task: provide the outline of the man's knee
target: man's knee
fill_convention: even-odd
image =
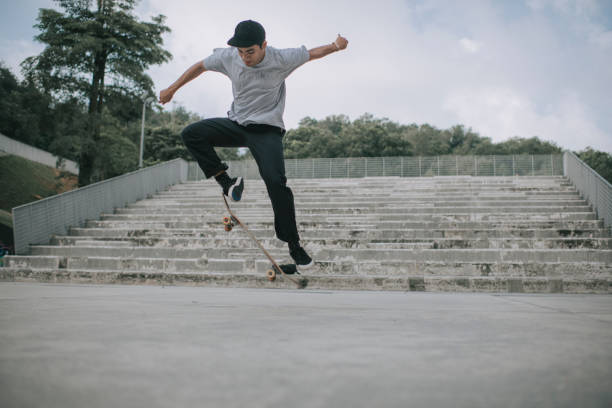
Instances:
[[[183,141],[186,145],[188,145],[196,138],[197,134],[195,123],[187,126],[181,131],[181,137]]]

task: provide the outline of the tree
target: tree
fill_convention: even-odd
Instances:
[[[527,138],[513,137],[504,142],[497,144],[497,149],[496,154],[557,154],[562,152],[562,149],[552,142],[543,141],[536,137]]]
[[[581,151],[576,153],[579,157],[583,161],[594,170],[610,183],[612,183],[612,155],[606,152],[600,151],[595,150],[588,146],[587,148]]]
[[[80,142],[80,164],[79,185],[84,186],[95,180],[94,171],[100,161],[98,152],[104,149],[101,145],[102,116],[106,102],[110,99],[128,98],[134,101],[153,95],[153,82],[144,71],[151,65],[164,63],[171,58],[171,54],[162,48],[163,41],[161,35],[171,30],[164,23],[165,16],[161,15],[152,18],[152,22],[138,21],[132,12],[137,0],[96,0],[97,7],[92,10],[92,0],[55,0],[64,11],[63,13],[52,9],[40,9],[37,27],[41,32],[35,39],[47,45],[40,55],[26,59],[22,64],[26,78],[61,99],[78,98],[87,103],[87,125]]]
[[[41,125],[51,121],[52,117],[49,113],[49,107],[51,104],[51,98],[41,92],[30,84],[20,83],[10,70],[0,64],[0,132],[12,138],[37,147],[41,147],[47,144],[41,131]]]
[[[373,115],[366,113],[355,120],[351,126],[345,126],[342,133],[343,139],[337,143],[339,152],[337,156],[360,157],[401,156],[408,156],[412,155],[412,143],[403,135],[403,127],[385,118],[381,119],[374,118]],[[348,142],[344,147],[343,140]],[[345,148],[345,152],[341,151]]]
[[[477,155],[538,154],[559,154],[562,150],[555,143],[541,140],[537,137],[526,138],[514,137],[500,143],[495,143],[488,137],[481,136],[470,128],[466,130],[463,125],[456,125],[444,131],[428,124],[418,125],[414,123],[409,125],[402,125],[385,118],[377,118],[367,113],[351,122],[346,115],[331,115],[322,120],[306,117],[299,122],[298,128],[288,131],[284,139],[287,158],[332,157],[364,157],[399,156]]]
[[[285,148],[285,157],[288,158],[327,157],[336,157],[335,141],[338,137],[327,129],[316,126],[301,126],[297,129],[288,131],[283,141]]]

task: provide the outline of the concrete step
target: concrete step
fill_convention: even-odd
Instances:
[[[563,177],[531,176],[510,177],[506,176],[495,177],[487,176],[480,177],[476,176],[469,176],[465,178],[457,177],[377,177],[355,178],[313,178],[293,178],[288,181],[291,184],[316,188],[339,186],[340,187],[355,185],[360,186],[372,186],[383,187],[396,184],[421,185],[535,185],[569,185],[568,179]],[[212,179],[186,182],[179,185],[172,186],[171,189],[177,189],[181,190],[195,188],[204,184],[217,185]],[[262,179],[245,179],[246,183],[263,185]]]
[[[509,213],[467,212],[459,214],[389,213],[372,214],[368,213],[308,214],[299,211],[295,214],[300,224],[307,223],[335,223],[347,225],[362,224],[378,224],[388,222],[406,223],[411,222],[425,222],[434,223],[480,221],[500,222],[516,220],[519,216],[521,220],[532,222],[539,221],[575,221],[596,220],[597,216],[593,212],[533,213]],[[160,215],[156,214],[142,215],[105,214],[101,216],[101,221],[87,222],[88,227],[128,225],[138,229],[135,225],[165,226],[171,228],[196,228],[204,223],[214,223],[217,218],[219,223],[227,213],[220,214],[184,216],[180,215]],[[273,219],[272,211],[268,214],[255,214],[241,213],[237,215],[241,220],[249,225],[253,224],[264,223]]]
[[[453,197],[462,197],[466,199],[505,197],[521,197],[533,199],[540,199],[575,198],[579,197],[578,192],[572,187],[560,189],[548,189],[544,191],[533,190],[527,191],[497,191],[490,189],[482,191],[475,191],[469,188],[459,192],[455,191],[446,194],[433,187],[430,192],[422,191],[414,191],[410,185],[401,190],[391,188],[385,195],[380,194],[373,199],[398,198],[397,192],[402,192],[404,196],[419,199],[436,198],[447,199]],[[200,189],[160,191],[150,197],[154,200],[179,199],[183,200],[192,198],[218,200],[220,195],[220,188],[202,185]],[[357,199],[361,198],[359,194],[350,194],[351,191],[358,191],[370,194],[375,187],[366,188],[345,186],[345,188],[323,189],[319,192],[309,191],[302,195],[304,199],[313,200],[325,200],[330,198]],[[262,198],[267,196],[263,185],[259,187],[247,185],[243,192],[248,195],[249,199],[257,197]],[[335,194],[331,197],[328,193],[333,190]]]
[[[460,262],[481,262],[485,263],[512,262],[518,263],[525,262],[537,262],[541,263],[550,262],[589,262],[612,263],[612,251],[606,250],[577,249],[573,250],[565,249],[550,249],[546,250],[534,249],[444,249],[405,250],[341,249],[334,250],[324,248],[314,255],[319,259],[328,259],[348,261],[356,261],[378,259],[403,261],[408,262],[421,262],[432,261],[453,263]]]
[[[361,192],[374,200],[397,199],[404,198],[418,200],[437,199],[446,200],[457,198],[463,200],[496,199],[511,199],[522,198],[531,200],[544,199],[554,200],[559,199],[578,199],[580,194],[574,189],[552,190],[540,191],[536,190],[532,191],[498,191],[490,189],[482,191],[478,191],[466,189],[459,191],[446,192],[436,189],[416,191],[410,188],[402,190],[392,190],[372,193],[373,189],[355,188],[347,188],[316,192],[304,192],[296,191],[301,199],[309,201],[336,201],[364,200]],[[201,190],[167,191],[156,193],[149,198],[154,201],[185,200],[216,201],[220,199],[220,189],[201,188]],[[261,200],[267,197],[267,191],[253,188],[244,188],[244,196],[250,200]]]
[[[313,179],[288,179],[288,184],[296,188],[315,189],[313,190],[337,188],[343,189],[349,187],[387,189],[399,186],[450,187],[459,186],[464,187],[477,187],[481,186],[490,187],[518,187],[531,186],[540,188],[551,186],[556,188],[572,185],[567,179],[555,179],[520,177],[499,178],[491,177],[474,177],[470,179],[464,179],[453,177],[445,179],[435,177],[431,178],[425,177],[410,178],[392,177],[375,177],[371,178],[363,178]],[[213,180],[202,180],[195,182],[190,182],[174,186],[169,190],[186,190],[197,189],[202,186],[217,186]],[[255,186],[259,188],[263,186],[263,181],[254,179],[245,179],[246,186]]]
[[[512,212],[519,211],[516,209],[531,211],[545,209],[546,212],[559,211],[592,211],[590,206],[580,199],[572,201],[538,201],[528,202],[522,201],[512,204],[505,201],[491,202],[424,202],[364,203],[297,203],[303,212],[323,212],[352,211],[356,210],[374,212],[372,213],[387,211],[406,213],[414,210],[438,212],[452,212],[456,209],[460,211],[482,211],[488,209],[492,212],[502,211],[506,208],[513,208]],[[217,203],[202,203],[178,204],[173,203],[163,204],[159,203],[154,205],[143,206],[133,206],[125,208],[117,208],[114,214],[202,214],[217,213],[224,208]],[[261,211],[270,208],[270,202],[263,202],[257,203],[247,203],[240,205],[234,205],[236,211]]]
[[[361,261],[376,260],[390,260],[408,262],[440,261],[452,263],[457,262],[484,262],[488,263],[501,262],[600,262],[612,264],[612,250],[576,249],[364,249],[352,249],[320,247],[308,244],[307,248],[316,259],[323,260]],[[32,248],[31,255],[39,255],[69,257],[78,257],[101,256],[132,258],[218,258],[239,257],[246,258],[260,251],[256,248],[206,248],[132,247],[66,246],[36,246]],[[270,253],[275,257],[287,256],[287,249],[270,248]]]
[[[384,239],[433,239],[444,238],[467,239],[516,238],[535,239],[564,238],[610,238],[606,231],[600,228],[589,228],[577,229],[573,228],[548,228],[532,229],[511,227],[496,229],[492,228],[472,229],[457,228],[439,229],[385,229],[337,227],[329,228],[302,228],[300,232],[301,239],[346,239],[355,238],[375,240]],[[61,238],[110,239],[148,238],[167,239],[181,237],[194,239],[203,238],[215,238],[221,233],[219,225],[216,221],[211,227],[196,229],[146,229],[136,230],[129,228],[71,228],[69,237]],[[249,228],[258,238],[271,238],[275,236],[274,230],[260,225],[255,228]]]
[[[532,277],[598,279],[612,276],[612,268],[609,264],[594,262],[530,262],[517,264],[513,262],[457,262],[451,263],[439,261],[416,261],[409,263],[393,260],[366,260],[360,261],[322,260],[316,262],[316,266],[307,271],[304,275],[363,276],[375,277],[380,276],[473,276],[496,277]],[[103,270],[139,272],[194,273],[254,273],[262,275],[272,266],[266,257],[254,255],[246,259],[242,258],[139,258],[105,257],[71,257],[64,259],[58,258],[59,265],[50,265],[35,267],[22,263],[9,262],[6,266],[10,268],[38,270],[43,269],[63,269],[67,271],[82,270],[94,271]],[[281,263],[287,262],[277,257]]]
[[[502,190],[486,189],[481,191],[473,189],[454,189],[450,192],[434,188],[429,189],[409,187],[401,189],[396,188],[384,191],[376,191],[375,187],[361,188],[347,186],[343,188],[310,190],[299,190],[290,185],[292,189],[298,196],[314,200],[323,200],[328,197],[349,199],[353,197],[361,198],[365,194],[373,199],[406,197],[423,198],[440,197],[444,199],[454,197],[466,199],[485,197],[523,197],[532,199],[541,198],[574,198],[580,195],[574,187],[555,188],[519,190],[515,191],[507,188]],[[206,186],[202,185],[198,189],[165,191],[159,192],[151,196],[152,199],[187,199],[220,200],[221,190],[217,187]],[[262,199],[266,197],[265,186],[258,187],[246,186],[244,190],[244,196],[250,199]],[[351,190],[361,194],[350,194]]]
[[[312,238],[308,239],[302,234],[302,240],[311,246],[335,249],[339,248],[372,249],[388,248],[393,249],[460,249],[587,249],[612,249],[612,238],[495,238],[491,237],[466,239],[467,238],[374,238],[370,237],[362,238]],[[182,237],[121,237],[115,238],[75,237],[55,237],[50,244],[60,246],[87,246],[128,247],[132,246],[145,247],[168,247],[172,248],[205,247],[219,247],[236,248],[255,247],[255,243],[245,234],[234,234],[230,237],[225,232],[206,238]],[[267,248],[284,248],[287,244],[271,236],[258,239]]]
[[[536,277],[494,277],[472,276],[412,276],[407,274],[402,276],[354,276],[308,275],[308,289],[346,290],[433,291],[511,293],[587,293],[608,294],[612,285],[611,276],[603,276],[599,278],[558,278]],[[279,278],[273,282],[268,281],[263,274],[225,273],[168,273],[156,271],[134,272],[101,271],[50,269],[37,270],[12,268],[0,268],[0,281],[104,284],[172,285],[224,287],[267,288],[295,288],[294,284],[286,279]]]
[[[591,207],[584,200],[535,200],[531,201],[521,200],[475,201],[451,201],[445,202],[433,200],[423,201],[408,201],[380,202],[363,200],[363,202],[302,202],[296,200],[297,210],[320,211],[328,211],[351,209],[358,209],[371,211],[376,210],[394,210],[398,211],[425,208],[434,209],[438,208],[450,211],[454,209],[491,209],[491,211],[497,212],[504,208],[521,208],[527,211],[533,211],[532,209],[552,208],[556,211],[566,211],[575,208]],[[169,202],[136,206],[130,206],[123,208],[116,208],[114,213],[133,214],[150,212],[159,213],[208,213],[221,211],[225,208],[221,202],[194,201],[192,202]],[[246,201],[238,203],[231,203],[233,209],[237,211],[253,211],[271,208],[270,200]]]
[[[609,231],[566,179],[561,177],[512,177],[490,178],[454,177],[403,179],[390,177],[352,180],[289,180],[296,198],[298,226],[304,244],[317,263],[308,273],[312,288],[344,289],[489,291],[586,292],[609,293],[612,282],[612,239]],[[171,284],[263,287],[294,287],[285,280],[270,283],[264,278],[270,262],[238,226],[229,234],[223,230],[221,219],[226,214],[216,182],[207,181],[178,185],[147,199],[87,222],[85,226],[71,229],[68,236],[56,236],[51,245],[32,246],[30,256],[5,257],[5,268],[0,268],[0,279],[82,282]],[[232,206],[278,262],[291,262],[286,244],[275,238],[271,207],[263,182],[247,179],[244,200]]]
[[[298,220],[298,228],[302,230],[311,228],[316,229],[353,229],[366,228],[374,230],[401,229],[475,229],[479,230],[495,228],[500,229],[554,229],[566,231],[576,231],[591,230],[603,227],[603,221],[594,219],[580,220],[562,219],[550,220],[522,220],[517,217],[509,220],[483,220],[475,221],[469,220],[407,221],[382,221],[370,220],[366,222],[351,222],[351,218],[333,221],[321,218],[315,220],[305,221]],[[195,222],[155,222],[97,221],[90,221],[86,223],[87,228],[129,228],[136,232],[157,229],[198,230],[219,230],[220,221],[213,220],[206,220]],[[258,229],[273,230],[273,220],[269,217],[264,219],[245,221],[250,229]]]

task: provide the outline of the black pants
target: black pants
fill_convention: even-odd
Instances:
[[[229,167],[222,162],[213,147],[248,147],[257,163],[261,177],[265,183],[273,208],[276,234],[279,239],[286,242],[299,242],[295,213],[294,198],[291,190],[286,184],[285,170],[282,139],[285,131],[277,127],[266,125],[254,125],[242,126],[237,123],[226,118],[214,118],[200,121],[189,125],[182,132],[182,138],[187,148],[196,160],[208,179]]]

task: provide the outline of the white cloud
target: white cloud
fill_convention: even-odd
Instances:
[[[526,2],[528,6],[535,10],[541,10],[549,7],[555,10],[566,14],[583,15],[592,15],[600,10],[599,3],[595,0],[527,0]]]
[[[526,95],[516,90],[507,88],[481,88],[483,89],[456,90],[450,93],[444,101],[443,108],[457,117],[460,122],[476,130],[498,142],[514,136],[530,137],[537,136],[544,140],[552,141],[563,147],[578,150],[588,146],[601,146],[608,143],[609,135],[597,127],[584,102],[576,95],[570,92],[563,95],[561,99],[550,104],[544,112],[540,112],[536,104]]]
[[[482,45],[482,44],[467,38],[462,38],[459,42],[463,49],[470,53],[476,53],[481,49]]]

